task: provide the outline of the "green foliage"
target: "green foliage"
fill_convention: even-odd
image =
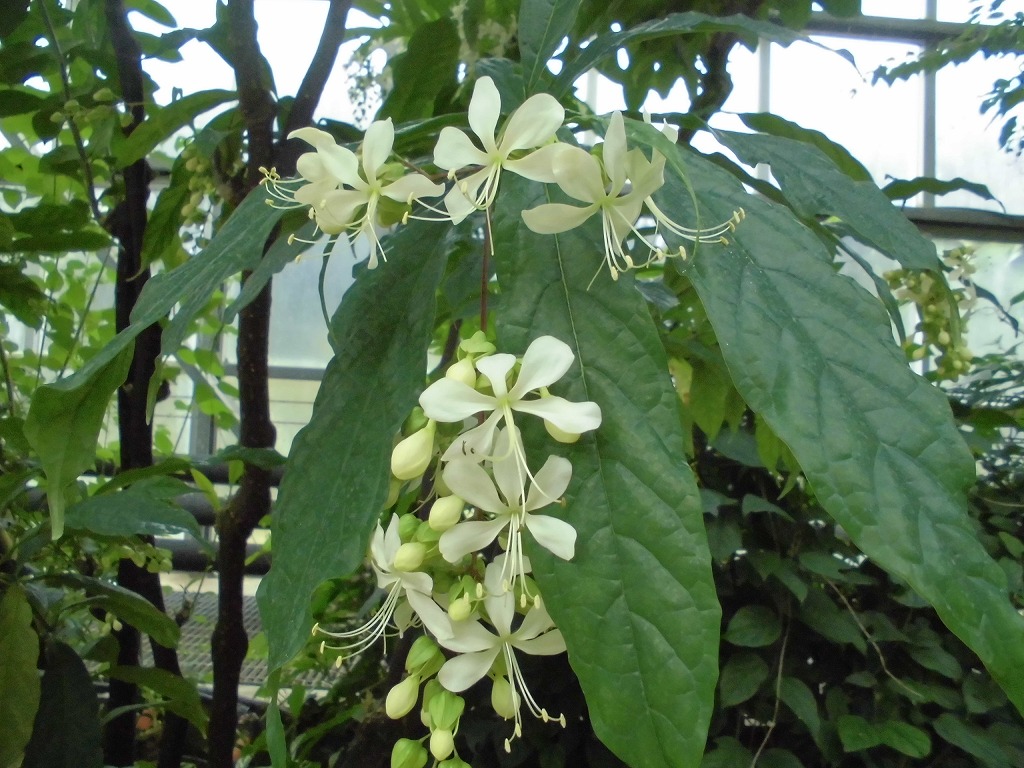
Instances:
[[[31,626],[32,611],[21,587],[12,587],[0,596],[0,644],[4,649],[0,664],[0,688],[3,692],[0,702],[0,767],[5,768],[17,768],[21,763],[25,747],[32,735],[33,725],[40,699],[40,683],[36,667],[39,651],[38,638]]]

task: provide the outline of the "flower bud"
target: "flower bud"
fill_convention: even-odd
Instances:
[[[420,679],[415,675],[411,675],[392,688],[387,695],[385,703],[386,714],[392,719],[400,719],[410,712],[416,704],[418,698]]]
[[[383,506],[384,509],[390,508],[397,502],[400,495],[403,484],[403,481],[401,481],[396,478],[392,477],[389,483],[388,495]]]
[[[449,616],[452,621],[464,621],[469,618],[473,610],[471,601],[468,595],[464,595],[449,604],[448,610]]]
[[[449,495],[437,498],[431,508],[428,519],[428,524],[433,530],[441,532],[448,530],[461,520],[462,515],[465,505],[462,499],[453,495]]]
[[[115,96],[112,90],[106,86],[96,91],[93,95],[93,99],[98,102],[111,102],[115,100]]]
[[[468,339],[463,340],[460,344],[460,347],[465,353],[479,356],[493,354],[496,350],[496,346],[487,340],[486,335],[483,331],[477,331]]]
[[[506,677],[502,676],[493,677],[491,696],[491,703],[492,707],[497,714],[506,720],[514,718],[518,709],[517,697],[511,685]]]
[[[428,707],[434,728],[453,730],[460,718],[465,708],[465,702],[462,697],[443,689],[432,698]],[[443,760],[447,755],[437,757]]]
[[[433,420],[429,420],[424,428],[401,440],[394,448],[391,459],[391,470],[393,475],[400,480],[411,480],[423,474],[429,465],[433,454],[436,425]]]
[[[420,525],[421,521],[413,514],[407,514],[400,517],[399,522],[399,537],[402,542],[407,542],[412,541]]]
[[[401,545],[395,555],[393,566],[396,571],[407,572],[415,571],[422,565],[426,552],[426,548],[422,543],[416,542],[411,542]]]
[[[405,670],[411,673],[424,667],[441,655],[439,648],[435,641],[427,635],[420,635],[413,643],[406,658],[405,665]]]
[[[430,752],[436,760],[442,760],[451,755],[454,750],[454,738],[451,730],[445,729],[439,729],[432,731],[429,742]]]
[[[476,372],[471,358],[463,358],[449,367],[445,373],[445,377],[451,379],[458,381],[471,387],[475,386],[476,380]]]
[[[438,768],[471,768],[471,766],[460,758],[458,757],[453,757],[438,764]]]
[[[434,698],[441,692],[445,690],[436,678],[432,678],[424,685],[423,694],[423,701],[421,709],[421,721],[424,726],[430,729],[434,728],[431,718],[429,707]]]
[[[404,738],[396,742],[393,749],[391,759],[391,768],[423,768],[428,760],[427,750],[417,741]]]

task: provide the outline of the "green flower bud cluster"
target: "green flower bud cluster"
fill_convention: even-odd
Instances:
[[[946,267],[946,281],[938,280],[930,273],[899,269],[888,272],[883,275],[900,304],[913,304],[917,310],[918,320],[913,332],[904,342],[903,347],[908,359],[915,362],[930,361],[931,369],[927,375],[938,380],[955,380],[969,369],[973,355],[963,341],[969,310],[976,304],[977,296],[972,277],[976,268],[971,264],[972,248],[958,248],[943,253],[943,261]]]
[[[184,169],[188,176],[187,184],[189,193],[189,197],[180,210],[184,225],[197,225],[202,223],[206,220],[208,213],[208,205],[204,205],[204,201],[217,195],[217,189],[209,160],[201,154],[196,144],[192,142],[185,146],[181,153],[181,159],[184,164]]]

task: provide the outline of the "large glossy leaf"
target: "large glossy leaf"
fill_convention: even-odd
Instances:
[[[247,197],[204,251],[178,268],[156,276],[146,284],[131,315],[132,324],[118,335],[71,377],[35,389],[25,425],[25,434],[42,462],[45,473],[53,536],[60,537],[63,528],[64,488],[93,463],[96,442],[108,402],[127,374],[135,337],[147,327],[165,318],[180,301],[180,306],[164,329],[161,342],[164,354],[174,353],[187,335],[191,322],[227,278],[258,263],[266,240],[284,211],[266,205],[267,192],[260,188]]]
[[[592,399],[602,407],[603,425],[571,447],[538,440],[529,445],[538,467],[546,452],[558,452],[573,461],[573,475],[563,515],[578,531],[574,560],[565,562],[534,546],[530,553],[545,602],[565,638],[571,663],[582,685],[596,733],[607,746],[632,766],[699,766],[712,710],[720,621],[698,493],[684,455],[677,397],[669,380],[664,352],[644,301],[628,276],[613,284],[604,274],[587,290],[601,259],[601,223],[555,237],[535,235],[523,225],[519,212],[547,200],[543,187],[513,178],[504,181],[496,214],[495,243],[502,304],[497,324],[501,349],[521,353],[532,339],[548,333],[571,345],[578,361],[556,392],[575,400]]]
[[[312,625],[309,600],[314,588],[327,579],[351,574],[362,562],[376,518],[387,495],[389,458],[394,438],[424,386],[426,351],[433,327],[435,296],[446,259],[446,226],[414,221],[387,242],[388,260],[373,271],[363,271],[345,296],[331,323],[336,355],[327,367],[309,424],[296,436],[274,509],[274,565],[260,586],[258,597],[263,624],[268,636],[271,668],[279,667],[299,650]]]
[[[40,683],[37,667],[39,648],[38,636],[32,626],[32,612],[23,590],[14,584],[0,598],[0,659],[0,752],[0,768],[17,768],[21,763],[23,751],[30,738],[40,698]]]
[[[786,199],[800,216],[810,219],[823,214],[836,216],[861,240],[908,268],[938,270],[940,266],[934,244],[922,235],[873,182],[851,178],[820,147],[806,141],[782,136],[715,131],[715,135],[744,162],[750,165],[765,163],[769,165]]]
[[[796,456],[820,502],[868,557],[905,582],[933,606],[946,625],[977,653],[1017,707],[1024,710],[1024,621],[1009,601],[1005,574],[980,545],[966,511],[965,491],[975,480],[974,462],[959,436],[943,393],[912,372],[891,336],[889,322],[879,302],[849,279],[836,274],[819,241],[783,209],[747,195],[732,177],[706,160],[679,149],[645,126],[635,126],[634,137],[645,137],[669,156],[669,177],[662,202],[675,214],[692,222],[695,217],[678,176],[685,173],[700,200],[703,220],[726,219],[737,206],[746,206],[748,216],[735,231],[728,246],[701,246],[687,272],[705,307],[738,391]]]
[[[533,93],[546,71],[548,61],[571,29],[583,0],[522,0],[519,15],[518,38],[523,75],[527,95]]]
[[[72,648],[58,641],[51,641],[46,648],[44,673],[41,682],[41,697],[32,737],[27,747],[22,768],[99,768],[103,765],[98,700],[91,678],[82,660]]]

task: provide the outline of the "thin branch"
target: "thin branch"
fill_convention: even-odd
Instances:
[[[849,612],[867,641],[871,644],[879,659],[881,667],[886,675],[907,692],[913,698],[921,698],[921,694],[911,688],[893,674],[889,669],[881,649],[868,630],[847,598],[832,581],[826,578],[824,580],[837,595]]]
[[[16,408],[15,389],[11,374],[8,356],[3,346],[2,342],[0,342],[0,366],[2,369],[4,379],[4,383],[8,400],[8,416],[16,416]]]
[[[750,768],[756,768],[757,761],[768,743],[777,723],[781,701],[781,685],[783,677],[784,662],[790,631],[792,624],[788,622],[781,646],[778,663],[778,669],[776,678],[774,710],[766,732],[760,744],[751,761]]]

